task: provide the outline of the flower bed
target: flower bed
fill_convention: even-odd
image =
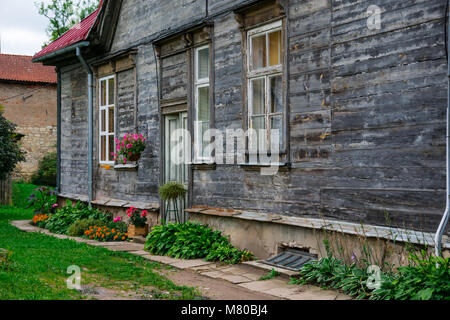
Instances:
[[[90,226],[84,233],[84,237],[89,239],[101,241],[124,241],[128,240],[128,234],[126,233],[121,232],[118,230],[113,228],[113,229],[109,228],[105,226]]]

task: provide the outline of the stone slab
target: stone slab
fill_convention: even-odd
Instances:
[[[202,266],[211,264],[211,262],[209,262],[199,259],[193,259],[191,260],[179,260],[176,262],[170,264],[173,266],[180,269],[186,269],[194,267]]]
[[[288,286],[287,282],[279,279],[270,279],[272,280],[256,281],[238,284],[241,286],[253,291],[264,292],[265,292],[272,289],[279,288],[287,287]]]
[[[165,264],[170,264],[178,262],[181,260],[166,256],[150,255],[149,257],[147,256],[144,257],[147,258],[152,261],[159,262]]]
[[[237,275],[231,275],[222,273],[218,278],[228,281],[234,284],[252,282],[253,280],[243,276]]]

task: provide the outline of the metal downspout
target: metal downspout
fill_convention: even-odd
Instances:
[[[56,189],[59,194],[61,191],[61,72],[60,68],[56,68],[57,74],[57,170],[56,175],[57,173],[56,182]]]
[[[93,199],[93,185],[92,187],[93,179],[93,74],[92,70],[82,56],[81,53],[80,47],[76,47],[76,55],[78,59],[88,74],[88,192],[89,205],[90,207]]]
[[[435,256],[442,256],[442,238],[447,224],[449,219],[450,195],[450,137],[450,67],[449,63],[450,59],[450,50],[446,50],[448,51],[448,68],[447,72],[448,80],[447,105],[446,136],[446,208],[438,228],[435,235]],[[446,27],[448,27],[447,34],[448,39],[447,43],[450,43],[450,20]]]

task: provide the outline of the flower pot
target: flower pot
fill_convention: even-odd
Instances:
[[[128,226],[128,237],[130,238],[134,238],[137,236],[147,236],[148,232],[148,227],[147,223],[145,226],[139,227],[131,224],[129,225]]]
[[[141,155],[139,152],[138,154],[134,154],[128,157],[128,161],[132,161],[134,162],[139,160],[141,156]]]

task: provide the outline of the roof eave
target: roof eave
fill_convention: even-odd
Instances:
[[[90,41],[80,41],[78,42],[66,47],[50,53],[40,57],[34,58],[32,60],[33,63],[42,63],[48,60],[53,59],[59,56],[69,52],[73,50],[76,50],[76,48],[87,47],[90,45]]]

